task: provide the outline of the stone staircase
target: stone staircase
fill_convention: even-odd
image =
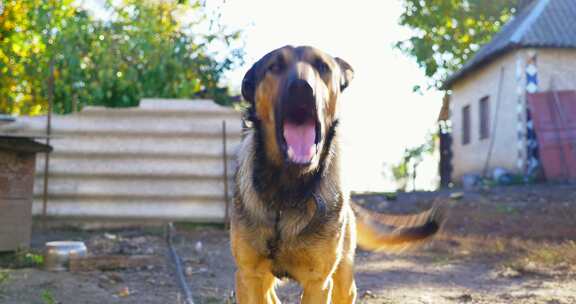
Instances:
[[[208,100],[176,100],[144,99],[138,108],[114,109],[89,106],[79,113],[71,115],[53,116],[51,145],[55,148],[49,163],[48,216],[56,218],[130,220],[181,220],[199,222],[223,222],[225,213],[223,142],[222,121],[226,122],[229,195],[231,194],[234,157],[234,152],[240,140],[241,132],[241,114],[232,109],[219,106]],[[41,134],[45,133],[46,117],[21,117],[14,123],[0,127],[0,133]],[[44,155],[39,155],[37,161],[37,172],[34,190],[34,214],[42,214]]]

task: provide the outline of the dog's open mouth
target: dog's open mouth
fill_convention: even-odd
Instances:
[[[282,132],[285,155],[288,161],[295,164],[304,165],[310,164],[318,150],[318,145],[320,141],[320,125],[318,121],[315,107],[313,104],[303,103],[285,107],[281,128]]]

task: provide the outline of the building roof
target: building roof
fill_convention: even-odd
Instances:
[[[443,87],[448,90],[456,81],[472,72],[482,65],[487,63],[513,49],[530,47],[533,48],[576,48],[576,0],[534,0],[531,4],[521,11],[504,26],[500,32],[496,34],[490,42],[479,49],[477,53],[458,71],[449,77],[445,82]]]
[[[52,152],[52,147],[48,145],[41,143],[35,141],[30,138],[17,136],[0,135],[0,151],[5,150],[29,153],[48,152]]]

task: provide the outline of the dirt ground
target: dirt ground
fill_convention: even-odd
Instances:
[[[396,255],[358,251],[356,273],[360,303],[576,303],[576,185],[538,185],[498,188],[465,192],[460,200],[450,199],[451,192],[405,193],[393,198],[378,194],[354,196],[356,200],[369,208],[389,213],[405,213],[423,210],[437,198],[452,202],[451,213],[444,230],[437,240],[415,252]],[[136,269],[82,273],[59,273],[43,271],[38,267],[17,268],[8,255],[0,256],[0,303],[177,303],[181,302],[169,262],[162,227],[149,227],[135,229],[86,231],[71,229],[35,230],[33,248],[38,251],[46,241],[68,239],[85,241],[90,254],[156,255],[162,258],[161,262]],[[178,226],[178,234],[175,241],[178,252],[183,258],[196,303],[233,303],[232,296],[234,266],[230,252],[227,232],[221,228],[182,224]],[[300,291],[294,283],[284,282],[279,289],[283,303],[297,303]]]

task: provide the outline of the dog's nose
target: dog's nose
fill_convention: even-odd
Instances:
[[[315,99],[312,87],[308,81],[300,78],[296,78],[289,83],[286,89],[282,106],[284,114],[284,118],[297,124],[301,124],[309,121],[313,121],[315,116]]]
[[[295,79],[288,85],[287,96],[287,102],[293,105],[308,106],[314,104],[314,95],[312,87],[308,81],[303,79]]]
[[[296,79],[291,82],[291,83],[288,90],[289,94],[293,96],[298,96],[302,97],[307,96],[311,96],[313,95],[313,91],[311,86],[308,81],[307,81],[303,79]]]

